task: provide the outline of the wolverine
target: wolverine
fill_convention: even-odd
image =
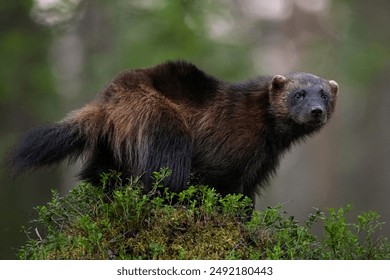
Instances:
[[[171,61],[150,68],[124,71],[112,80],[94,100],[80,109],[73,111],[61,121],[34,128],[23,136],[11,153],[10,164],[15,174],[28,170],[58,163],[66,159],[73,160],[81,157],[84,164],[79,176],[92,184],[99,185],[101,172],[118,171],[123,179],[139,177],[147,192],[152,186],[152,173],[165,166],[172,170],[172,175],[164,181],[164,185],[176,192],[185,189],[192,172],[204,183],[223,195],[231,193],[241,193],[253,199],[276,171],[282,155],[294,144],[320,130],[328,121],[334,111],[338,92],[338,84],[332,80],[327,80],[308,73],[293,73],[285,75],[263,76],[237,83],[230,83],[207,74],[192,64],[184,61]]]

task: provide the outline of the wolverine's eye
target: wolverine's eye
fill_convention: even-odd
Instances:
[[[300,90],[302,91],[297,92],[294,94],[294,98],[300,100],[298,99],[303,99],[301,98],[305,97],[306,93],[305,90]]]
[[[329,100],[328,99],[328,96],[323,89],[320,90],[321,98],[325,101]]]

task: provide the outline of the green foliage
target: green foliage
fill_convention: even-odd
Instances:
[[[379,221],[379,215],[371,211],[358,216],[358,223],[349,223],[345,220],[350,206],[338,210],[329,209],[327,214],[319,210],[309,216],[303,227],[279,206],[261,211],[252,211],[252,203],[250,199],[241,195],[230,195],[223,197],[207,186],[190,186],[180,193],[173,193],[162,186],[163,179],[171,174],[170,170],[163,169],[154,173],[154,186],[152,191],[146,194],[136,179],[124,185],[116,173],[102,174],[102,186],[94,187],[84,182],[65,197],[60,197],[57,192],[53,192],[52,200],[45,206],[36,207],[40,217],[34,222],[39,226],[34,230],[38,238],[31,238],[31,229],[26,231],[29,237],[28,243],[19,250],[19,258],[24,259],[386,259],[390,257],[390,243],[385,239],[376,236],[383,223]],[[311,233],[312,225],[322,221],[325,232],[322,239]],[[107,192],[108,186],[116,186],[114,192]]]
[[[324,244],[329,249],[327,258],[340,259],[389,259],[389,248],[387,240],[384,240],[376,236],[377,230],[380,230],[384,222],[379,221],[380,215],[373,211],[369,211],[358,215],[358,223],[348,223],[345,218],[345,214],[349,212],[351,208],[351,204],[346,207],[338,210],[332,209],[329,210],[330,214],[329,218],[325,219],[324,220],[325,235]]]

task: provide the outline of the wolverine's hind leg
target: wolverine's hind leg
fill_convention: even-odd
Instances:
[[[144,184],[147,191],[151,189],[153,183],[152,176],[154,171],[158,171],[163,167],[171,168],[172,174],[162,183],[174,191],[179,191],[185,188],[190,173],[192,153],[192,137],[184,118],[174,104],[149,87],[138,87],[135,91],[122,92],[105,101],[103,108],[105,117],[102,119],[101,130],[96,140],[95,150],[91,151],[83,171],[81,173],[81,177],[95,183],[100,178],[99,172],[112,170],[119,171],[124,179],[139,177]]]
[[[162,183],[167,187],[174,191],[179,191],[185,188],[190,173],[192,153],[192,139],[190,131],[182,114],[180,109],[176,108],[173,103],[152,89],[139,87],[136,92],[130,92],[123,96],[120,102],[109,108],[110,112],[106,121],[110,128],[105,130],[110,136],[110,144],[121,173],[126,177],[139,177],[144,184],[148,192],[153,184],[152,176],[154,171],[158,171],[163,167],[171,168],[172,174]]]
[[[184,120],[176,109],[172,105],[162,102],[157,105],[153,102],[148,109],[148,115],[139,129],[139,138],[137,142],[137,151],[139,159],[138,168],[140,172],[145,172],[141,179],[149,189],[152,183],[152,173],[159,170],[163,167],[168,167],[172,172],[171,176],[164,181],[164,185],[175,191],[179,191],[185,188],[190,175],[192,151],[192,140],[190,132]]]

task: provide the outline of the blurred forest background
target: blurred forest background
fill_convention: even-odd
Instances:
[[[21,134],[36,125],[59,120],[68,112],[81,106],[92,99],[118,72],[130,68],[148,67],[172,59],[185,59],[191,61],[209,73],[229,81],[237,81],[263,74],[281,74],[297,71],[309,72],[339,82],[340,93],[335,115],[325,129],[304,144],[297,145],[285,156],[277,175],[257,203],[258,210],[283,202],[287,211],[299,220],[304,220],[315,206],[322,209],[353,204],[355,213],[371,209],[378,211],[386,222],[384,234],[390,237],[390,82],[390,1],[333,0],[196,0],[115,0],[111,1],[73,0],[18,0],[1,2],[0,11],[0,157],[4,158],[7,152]],[[76,182],[77,166],[70,168],[64,165],[56,169],[41,170],[12,180],[3,164],[0,170],[0,258],[15,258],[16,250],[27,238],[19,229],[35,216],[33,207],[49,201],[53,187],[65,194]]]

